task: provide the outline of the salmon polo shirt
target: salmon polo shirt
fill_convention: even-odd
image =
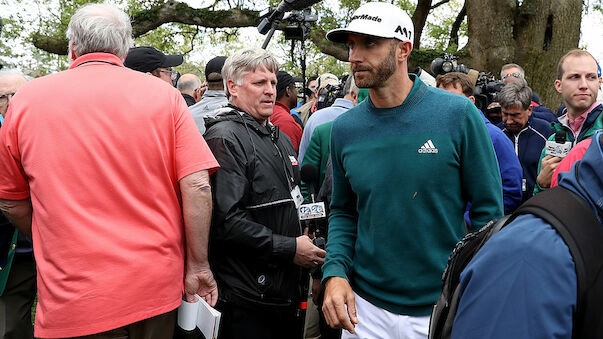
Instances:
[[[81,336],[106,331],[173,310],[180,305],[183,288],[185,246],[183,221],[178,181],[189,174],[202,170],[214,170],[219,166],[198,130],[182,97],[176,89],[158,78],[125,68],[118,57],[105,53],[91,53],[78,58],[68,70],[33,80],[22,86],[11,101],[5,122],[0,130],[0,199],[20,200],[30,197],[33,209],[32,229],[34,250],[38,271],[38,301],[35,322],[35,336],[46,338]]]

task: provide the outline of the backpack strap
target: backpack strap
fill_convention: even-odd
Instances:
[[[520,206],[516,213],[535,215],[543,219],[555,229],[568,247],[575,264],[577,280],[577,303],[574,315],[573,338],[594,337],[602,338],[603,334],[603,227],[593,212],[592,207],[576,194],[561,186],[546,190],[533,197]]]

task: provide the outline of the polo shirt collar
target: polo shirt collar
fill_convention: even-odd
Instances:
[[[103,63],[107,63],[112,64],[123,67],[123,62],[120,58],[115,55],[108,53],[98,52],[90,53],[83,55],[79,57],[70,65],[69,70],[79,66],[83,64],[97,61]]]

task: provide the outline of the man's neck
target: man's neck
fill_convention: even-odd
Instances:
[[[567,105],[567,114],[569,119],[574,120],[583,114],[590,109],[590,107],[584,110],[578,110],[570,109]]]
[[[402,73],[394,73],[386,82],[385,86],[377,88],[370,88],[369,91],[370,98],[375,107],[380,108],[389,108],[401,105],[408,96],[414,84],[406,72]]]

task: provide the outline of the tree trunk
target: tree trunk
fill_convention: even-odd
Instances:
[[[502,66],[507,63],[516,63],[523,67],[526,73],[526,79],[532,90],[540,95],[541,103],[554,110],[561,104],[561,98],[553,87],[558,60],[566,52],[578,46],[582,11],[582,0],[524,0],[521,6],[514,0],[466,0],[469,35],[468,51],[470,60],[465,60],[470,67],[482,71],[490,71],[498,77]]]
[[[418,3],[414,12],[411,19],[413,23],[414,29],[414,34],[413,49],[420,49],[420,40],[422,33],[424,27],[431,7],[432,0],[418,0]]]

